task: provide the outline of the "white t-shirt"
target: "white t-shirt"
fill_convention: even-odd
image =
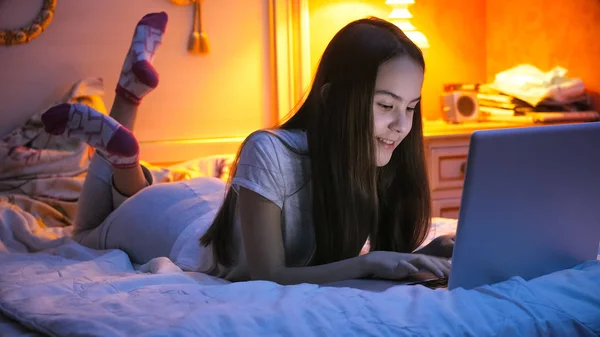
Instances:
[[[310,176],[310,162],[308,154],[308,146],[305,132],[298,130],[285,130],[277,129],[269,131],[260,131],[251,135],[247,140],[241,151],[236,173],[232,181],[232,187],[235,191],[239,191],[239,187],[243,187],[261,195],[276,204],[282,210],[281,217],[282,240],[284,244],[286,266],[293,267],[306,266],[312,259],[315,249],[315,237],[312,216],[312,198]],[[250,279],[241,232],[239,210],[236,211],[233,242],[238,251],[235,265],[231,268],[221,269],[218,275],[232,281],[241,281]]]

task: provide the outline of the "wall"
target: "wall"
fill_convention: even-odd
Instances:
[[[142,157],[149,155],[155,143],[170,140],[177,141],[231,137],[242,137],[254,130],[269,125],[276,120],[273,103],[270,61],[269,57],[268,0],[231,0],[205,1],[203,11],[205,29],[210,39],[212,53],[206,56],[193,56],[187,53],[186,48],[192,22],[192,7],[178,7],[165,0],[59,0],[54,19],[43,34],[26,45],[0,46],[0,136],[5,134],[34,114],[46,108],[53,102],[61,98],[77,80],[86,77],[104,77],[106,92],[105,101],[108,107],[114,98],[114,89],[136,22],[147,12],[164,10],[171,16],[164,41],[154,63],[161,76],[159,87],[145,99],[141,107],[135,131],[142,144]],[[17,28],[29,22],[38,11],[42,0],[1,0],[0,5],[0,29]],[[167,150],[165,161],[176,160],[174,154]]]
[[[424,115],[430,119],[440,118],[439,99],[443,84],[449,82],[479,82],[492,81],[496,73],[522,63],[530,63],[545,71],[559,65],[569,69],[568,76],[582,78],[593,95],[596,110],[600,110],[600,15],[600,2],[595,0],[560,1],[528,0],[451,0],[447,1],[417,0],[409,9],[413,15],[412,23],[427,36],[431,46],[425,54],[427,68],[423,93]],[[337,31],[350,21],[372,15],[386,18],[390,11],[384,0],[309,0],[310,38],[311,49],[310,54],[313,72],[326,45]]]
[[[486,80],[485,29],[485,2],[481,0],[450,0],[446,1],[428,0],[418,0],[409,9],[413,16],[412,24],[427,36],[430,46],[425,52],[426,68],[425,81],[423,91],[423,112],[428,119],[436,119],[441,117],[440,100],[443,84],[449,82],[481,82]],[[385,0],[364,0],[360,1],[338,0],[309,0],[311,63],[314,70],[323,51],[330,40],[337,31],[350,21],[368,16],[376,16],[386,19],[392,8],[385,4]]]
[[[512,0],[487,0],[487,20],[486,24],[487,38],[486,48],[487,52],[487,78],[491,81],[496,73],[522,63],[531,63],[545,72],[559,65],[569,70],[568,76],[582,78],[588,89],[594,92],[595,110],[600,110],[600,0],[559,1],[531,0],[526,1]]]
[[[267,0],[225,0],[204,2],[205,26],[212,45],[212,54],[200,57],[187,54],[186,45],[191,26],[191,8],[174,6],[166,0],[59,0],[55,18],[42,35],[28,44],[0,48],[0,136],[63,96],[75,81],[83,77],[100,76],[105,80],[107,106],[112,102],[114,86],[136,22],[146,12],[164,10],[171,16],[165,41],[154,62],[161,75],[161,85],[144,101],[135,131],[142,143],[143,155],[167,155],[164,161],[176,160],[178,156],[192,157],[211,144],[216,144],[209,151],[229,151],[237,146],[237,141],[248,133],[275,121],[269,60]],[[597,0],[558,1],[474,0],[418,0],[410,8],[415,26],[427,35],[431,46],[426,52],[427,71],[424,89],[424,114],[431,119],[440,118],[439,95],[444,82],[479,82],[493,79],[494,73],[522,62],[530,62],[546,71],[557,64],[569,68],[569,75],[583,78],[589,89],[600,93],[600,39],[600,6]],[[391,8],[382,0],[309,0],[310,62],[314,69],[323,50],[333,35],[349,21],[372,15],[386,18]],[[0,29],[18,27],[32,19],[42,0],[0,0]],[[234,139],[226,150],[221,147],[222,139]],[[600,109],[600,99],[596,97],[596,109]]]

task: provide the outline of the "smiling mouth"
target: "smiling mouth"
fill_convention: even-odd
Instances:
[[[391,146],[395,145],[395,141],[390,140],[377,137],[377,140],[385,145]]]

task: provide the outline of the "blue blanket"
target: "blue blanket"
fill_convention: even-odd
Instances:
[[[519,278],[473,290],[433,290],[420,286],[394,286],[380,293],[344,287],[321,287],[314,285],[281,286],[270,282],[229,283],[203,274],[184,272],[165,258],[156,259],[143,266],[133,266],[127,255],[119,250],[97,251],[84,247],[65,237],[34,242],[30,237],[29,243],[39,246],[34,252],[15,248],[14,239],[37,235],[35,230],[15,232],[14,220],[11,227],[0,228],[0,238],[6,247],[0,250],[0,312],[29,328],[53,336],[364,336],[596,336],[600,334],[600,261],[591,261],[570,270],[561,271],[526,282]]]

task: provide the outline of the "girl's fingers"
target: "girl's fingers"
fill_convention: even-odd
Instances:
[[[432,259],[426,256],[421,255],[410,261],[410,263],[417,267],[425,268],[434,274],[439,277],[444,277],[444,273],[438,265],[432,261]]]

